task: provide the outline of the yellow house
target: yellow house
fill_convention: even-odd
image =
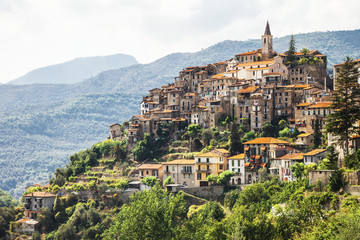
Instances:
[[[216,149],[212,151],[207,153],[195,155],[195,167],[196,171],[195,186],[199,187],[202,186],[208,186],[208,183],[205,178],[211,174],[217,176],[223,172],[227,167],[227,156],[229,156],[229,152],[227,150],[223,149]]]

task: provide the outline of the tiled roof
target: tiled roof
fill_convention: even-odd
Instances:
[[[206,153],[195,155],[195,157],[222,157],[222,156],[216,153],[212,152],[208,152]]]
[[[356,60],[351,61],[355,63],[356,63],[360,62],[360,59],[356,59]],[[339,64],[333,65],[334,67],[343,65],[345,63],[341,63]]]
[[[26,193],[25,197],[56,197],[56,195],[48,192],[35,192],[27,194]]]
[[[329,108],[332,103],[333,102],[320,102],[318,103],[317,103],[313,105],[308,107],[308,109],[317,108]]]
[[[136,169],[158,169],[162,167],[162,164],[142,164],[141,166]]]
[[[226,154],[231,153],[229,151],[225,149],[219,148],[220,149],[215,149],[215,151],[219,151],[218,152]]]
[[[281,159],[298,160],[302,160],[303,158],[303,154],[301,153],[295,153],[291,154],[287,154],[281,157],[275,158],[279,160]]]
[[[168,162],[164,162],[163,165],[182,165],[195,164],[195,163],[194,159],[179,159],[177,160],[170,161]]]
[[[243,89],[241,89],[237,92],[240,94],[249,93],[251,93],[255,92],[258,88],[254,86],[250,87]]]
[[[316,149],[314,150],[313,150],[307,153],[304,153],[303,156],[313,156],[326,151],[328,150],[324,149]]]
[[[312,103],[301,103],[297,105],[295,106],[297,107],[304,107],[314,104]]]
[[[245,155],[246,154],[242,153],[234,156],[229,157],[228,159],[244,159]]]
[[[259,138],[249,141],[248,141],[242,144],[290,144],[289,142],[285,141],[270,137],[261,137],[263,138]]]
[[[266,61],[260,61],[258,62],[244,63],[239,64],[235,67],[240,67],[251,66],[258,65],[271,64],[275,62],[272,60],[268,60]]]
[[[259,49],[257,50],[256,50],[248,52],[238,54],[235,56],[239,56],[252,55],[258,53],[260,49]]]

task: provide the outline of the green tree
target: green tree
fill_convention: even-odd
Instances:
[[[293,172],[294,175],[297,180],[301,180],[304,174],[304,164],[302,163],[298,163],[298,162],[296,163],[290,167],[292,172]]]
[[[228,185],[230,181],[231,177],[235,176],[235,172],[227,170],[226,170],[220,174],[217,178],[217,183],[223,185]]]
[[[289,41],[289,48],[287,52],[287,57],[286,62],[288,62],[292,63],[295,59],[296,46],[294,37],[292,34]]]
[[[359,73],[357,68],[351,58],[347,57],[345,62],[340,69],[340,71],[336,79],[335,78],[336,87],[333,93],[331,109],[333,109],[333,113],[327,116],[327,121],[326,128],[327,132],[332,134],[338,137],[338,144],[344,147],[345,152],[345,156],[347,156],[349,152],[349,137],[353,134],[359,134],[359,128],[354,127],[354,123],[360,119],[360,107],[359,103],[360,95],[360,88],[358,83],[358,79]]]
[[[206,181],[211,184],[213,184],[217,182],[217,176],[216,176],[212,174],[211,174],[206,177]]]
[[[291,130],[287,127],[285,128],[279,132],[279,136],[285,138],[291,138],[292,136]]]
[[[102,235],[103,239],[175,239],[178,235],[178,228],[187,211],[186,204],[181,193],[176,195],[177,196],[168,195],[158,184],[149,191],[142,191],[131,196],[131,201],[129,205],[124,205],[120,210],[114,221],[114,224]]]
[[[338,154],[335,150],[334,146],[330,146],[326,149],[330,152],[326,154],[325,158],[321,161],[319,165],[319,169],[330,170],[334,170],[338,169]]]
[[[278,135],[278,127],[273,125],[268,121],[264,122],[262,126],[261,131],[260,137],[277,137]]]
[[[343,171],[340,169],[338,169],[331,173],[331,175],[329,181],[329,186],[330,190],[334,192],[338,192],[344,185],[343,176]]]
[[[322,135],[320,127],[320,122],[317,116],[316,118],[314,128],[314,133],[313,144],[312,148],[315,149],[319,148],[319,146],[320,146],[322,142],[321,137],[322,139]]]
[[[281,130],[282,130],[288,127],[289,125],[287,121],[283,119],[279,121],[278,125],[280,129]]]
[[[147,160],[145,159],[150,159],[153,157],[152,144],[151,139],[149,134],[145,134],[143,140],[137,142],[135,147],[132,151],[133,155],[134,153],[135,160],[140,161]]]
[[[239,130],[239,125],[235,122],[233,122],[231,126],[230,143],[230,149],[229,149],[232,155],[234,155],[243,151],[243,147],[241,142]]]
[[[173,184],[174,184],[174,182],[171,176],[168,176],[164,182],[164,185]]]
[[[211,140],[213,137],[213,133],[211,129],[205,129],[204,131],[203,129],[202,136],[202,140],[205,146],[208,146],[209,145]]]
[[[155,176],[148,176],[150,177],[146,177],[142,179],[141,178],[141,182],[147,186],[152,187],[156,185],[159,181],[160,180],[155,177]]]

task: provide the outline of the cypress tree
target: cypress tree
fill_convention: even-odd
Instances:
[[[332,114],[328,115],[327,123],[326,128],[327,132],[332,134],[338,137],[338,144],[344,147],[345,152],[345,156],[347,156],[349,152],[349,137],[354,134],[359,134],[359,128],[354,126],[355,122],[360,120],[360,103],[359,105],[360,97],[360,89],[358,81],[359,72],[351,58],[347,57],[345,62],[340,69],[339,75],[336,79],[336,89],[333,93],[332,102],[331,108],[334,110]]]
[[[318,118],[316,118],[315,122],[314,131],[313,148],[314,149],[320,148],[318,147],[320,146],[322,141],[321,140],[322,134],[320,130],[320,122]]]
[[[243,147],[241,142],[239,130],[239,125],[235,122],[233,122],[231,126],[230,143],[230,151],[232,155],[237,154],[241,152]]]

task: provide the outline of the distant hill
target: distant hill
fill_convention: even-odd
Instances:
[[[150,64],[138,64],[123,68],[101,72],[96,76],[74,84],[48,84],[14,85],[6,84],[0,85],[0,150],[0,187],[18,197],[22,192],[26,184],[47,180],[56,167],[64,166],[67,162],[70,154],[90,146],[94,143],[105,139],[108,135],[108,125],[117,122],[121,122],[138,113],[141,97],[147,93],[149,89],[173,82],[179,71],[188,66],[208,64],[232,58],[235,54],[256,49],[261,46],[259,39],[246,41],[224,41],[200,51],[192,53],[176,53],[165,56]],[[359,59],[360,53],[360,30],[351,31],[319,32],[295,35],[297,50],[305,47],[318,50],[328,56],[328,66],[342,62],[346,55]],[[287,51],[289,36],[274,39],[274,47],[277,52]]]
[[[139,63],[133,56],[122,54],[114,54],[116,55],[103,56],[87,57],[77,58],[73,60],[63,63],[44,67],[33,70],[23,76],[9,82],[9,84],[21,85],[39,83],[66,84],[70,84],[80,82],[86,79],[94,76],[98,74],[103,71],[125,67]]]

